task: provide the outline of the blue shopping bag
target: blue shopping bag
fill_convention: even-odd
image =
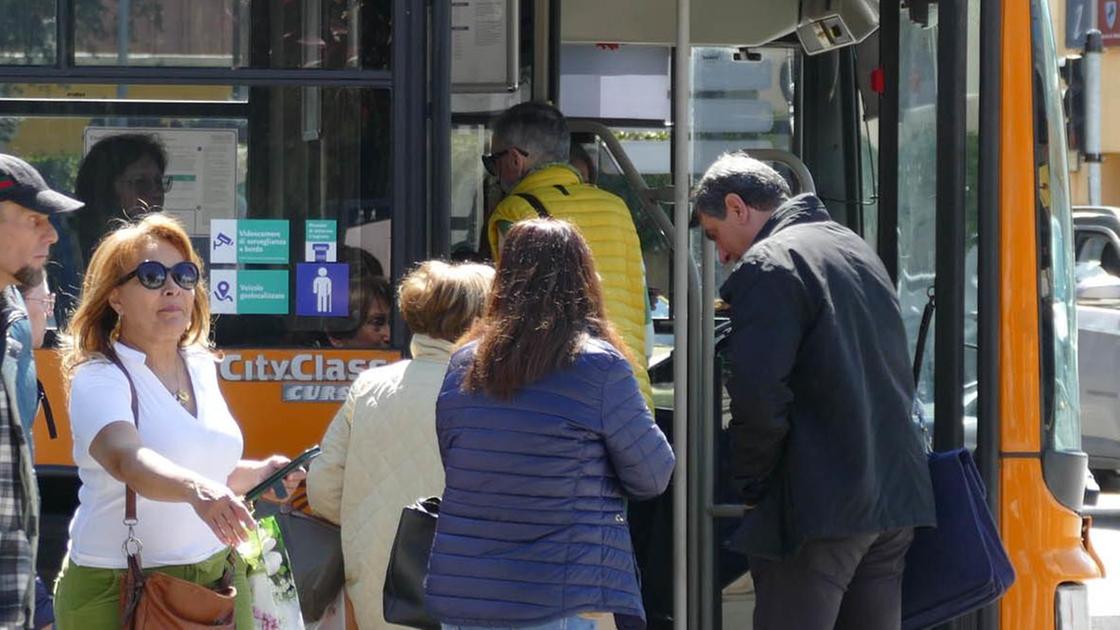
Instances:
[[[903,630],[916,630],[937,625],[998,600],[1014,582],[1014,571],[985,500],[986,490],[970,452],[964,448],[929,455],[929,464],[937,514],[937,528],[916,528],[914,540],[907,555],[903,581],[902,612]]]

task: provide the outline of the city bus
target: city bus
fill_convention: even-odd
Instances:
[[[366,255],[394,280],[420,259],[478,259],[488,211],[501,195],[478,161],[488,146],[487,122],[506,106],[530,99],[554,101],[572,120],[573,136],[597,161],[597,183],[627,200],[640,234],[654,317],[654,351],[650,358],[657,418],[673,441],[680,463],[667,497],[631,507],[651,626],[696,629],[748,626],[754,597],[744,560],[723,545],[743,512],[726,491],[722,430],[728,421],[720,340],[729,334],[715,307],[716,288],[728,272],[687,222],[689,184],[724,150],[745,150],[780,167],[796,190],[817,192],[835,218],[874,244],[895,281],[915,354],[922,311],[935,298],[936,315],[918,386],[918,404],[936,449],[973,448],[1018,579],[1002,600],[958,622],[959,627],[1010,628],[1087,628],[1086,582],[1102,575],[1081,511],[1087,466],[1080,445],[1071,225],[1065,133],[1051,13],[1046,0],[892,1],[748,0],[471,0],[425,3],[402,0],[214,0],[61,0],[13,8],[0,31],[0,149],[32,161],[59,190],[72,190],[85,152],[103,137],[134,131],[156,137],[168,152],[163,210],[181,218],[206,260],[212,302],[221,303],[213,328],[223,390],[246,438],[246,457],[299,452],[318,441],[356,374],[407,355],[407,329],[393,312],[388,347],[353,347],[339,338],[367,322],[352,303],[339,316],[309,310],[301,270],[329,264],[345,275]],[[77,489],[57,355],[48,346],[36,358],[58,431],[53,438],[40,418],[34,435],[43,504],[41,574],[57,572]],[[63,223],[50,278],[61,295],[56,318],[63,325],[84,263],[69,224]]]

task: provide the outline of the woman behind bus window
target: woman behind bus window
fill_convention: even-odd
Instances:
[[[339,248],[338,262],[349,265],[349,283],[348,318],[326,318],[323,330],[294,335],[294,341],[299,345],[311,345],[315,347],[345,349],[386,348],[390,345],[392,308],[393,303],[392,286],[384,276],[382,264],[369,252],[359,247],[343,245]]]
[[[87,204],[82,213],[74,213],[65,219],[69,227],[59,230],[60,238],[52,253],[61,266],[50,272],[52,284],[57,288],[59,297],[57,312],[60,329],[76,305],[82,285],[82,276],[100,240],[124,221],[154,210],[162,210],[165,192],[170,189],[170,179],[165,175],[168,159],[165,149],[155,137],[147,134],[121,134],[107,137],[95,143],[80,164],[75,182],[75,197]]]
[[[674,455],[646,406],[618,336],[604,317],[600,285],[587,244],[571,224],[554,220],[534,220],[517,223],[505,238],[494,287],[484,317],[468,336],[472,341],[453,356],[437,404],[437,432],[447,482],[426,581],[426,604],[446,628],[486,627],[591,628],[595,621],[579,615],[604,612],[644,617],[626,514],[626,498],[652,498],[665,490],[674,465]]]
[[[81,216],[75,215],[82,260],[89,261],[93,250],[104,234],[115,227],[113,220],[134,218],[152,210],[162,210],[165,194],[170,188],[171,180],[165,175],[168,159],[165,148],[154,136],[143,134],[122,134],[107,137],[95,143],[82,161],[75,182],[75,196],[87,205]]]
[[[414,335],[411,342],[411,359],[364,372],[351,387],[348,399],[330,425],[322,441],[322,454],[312,463],[307,478],[309,502],[315,511],[342,525],[347,591],[355,606],[359,626],[364,630],[386,627],[381,610],[381,592],[401,507],[419,497],[439,494],[444,486],[435,433],[435,405],[453,344],[481,314],[494,274],[489,266],[474,264],[449,265],[438,261],[425,262],[403,279],[398,290],[401,315]]]
[[[82,299],[69,324],[62,365],[70,383],[69,408],[74,457],[80,477],[79,504],[70,527],[69,554],[56,585],[55,622],[60,630],[119,628],[119,595],[127,560],[121,547],[129,532],[123,523],[126,483],[138,493],[136,537],[143,543],[143,567],[209,586],[221,580],[229,548],[246,539],[246,528],[255,524],[239,497],[289,460],[281,455],[260,461],[242,460],[243,437],[218,387],[215,355],[207,348],[211,315],[198,257],[180,223],[164,214],[152,214],[107,236],[95,252],[84,279]],[[253,628],[243,565],[233,581],[237,589],[237,628]],[[131,402],[130,378],[139,402],[139,430],[135,424]],[[293,490],[302,473],[293,473],[284,482]],[[107,359],[115,354],[129,375]]]

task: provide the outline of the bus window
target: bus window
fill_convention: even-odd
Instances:
[[[460,124],[452,127],[451,143],[451,196],[450,255],[455,260],[478,259],[481,247],[486,238],[484,219],[487,215],[487,199],[495,199],[496,195],[487,195],[487,188],[491,183],[491,178],[487,178],[480,157],[486,153],[490,134],[486,126],[481,124]]]
[[[898,289],[903,318],[911,343],[915,343],[928,292],[935,282],[935,241],[928,236],[933,235],[936,210],[936,170],[935,166],[936,120],[936,26],[925,27],[911,20],[909,9],[903,8],[900,16],[899,75],[909,83],[899,92],[898,221]],[[935,354],[931,336],[925,354],[916,395],[928,421],[933,421],[933,383]],[[929,22],[936,25],[937,7],[930,5]]]
[[[1031,5],[1034,76],[1036,101],[1036,135],[1035,162],[1037,167],[1038,213],[1043,242],[1040,247],[1042,317],[1040,318],[1043,368],[1043,416],[1048,447],[1058,451],[1081,451],[1076,341],[1077,329],[1075,306],[1076,295],[1073,262],[1072,212],[1070,207],[1065,134],[1054,40],[1048,3],[1035,1]]]
[[[170,66],[180,67],[263,68],[388,69],[390,60],[391,0],[301,0],[297,2],[268,3],[245,0],[223,0],[209,4],[207,10],[199,12],[197,3],[190,0],[109,0],[105,2],[73,2],[75,65]],[[42,21],[53,30],[53,22]],[[47,45],[53,49],[53,36]]]
[[[755,148],[794,151],[794,130],[796,118],[794,91],[800,80],[798,73],[799,48],[769,47],[754,49],[696,47],[692,55],[693,90],[692,111],[694,142],[692,164],[695,178],[699,177],[718,156],[729,151]],[[692,251],[699,251],[703,235],[697,230],[692,230]],[[716,268],[716,286],[721,285],[730,269]],[[787,177],[794,189],[793,178]]]
[[[56,30],[57,2],[32,2],[22,3],[5,18],[5,26],[0,31],[0,65],[53,65],[56,61]]]
[[[899,269],[898,284],[903,318],[911,343],[915,345],[923,312],[936,279],[936,239],[932,238],[937,220],[936,134],[937,130],[937,6],[930,5],[927,26],[913,20],[908,9],[902,8],[900,27],[900,76],[908,82],[900,92],[898,182]],[[980,41],[980,5],[970,2],[967,33],[969,54],[966,94],[965,180],[964,343],[963,419],[947,418],[949,422],[963,421],[964,446],[971,449],[977,445],[978,265],[979,261],[978,220],[979,116],[979,76],[977,63]],[[916,392],[923,418],[931,432],[935,415],[934,396],[934,377],[936,356],[932,324],[926,344],[920,380]]]
[[[167,158],[160,206],[151,209],[166,211],[182,220],[208,267],[215,321],[214,338],[220,347],[386,347],[387,322],[392,312],[391,292],[387,285],[392,263],[391,251],[389,94],[385,90],[315,87],[248,87],[245,103],[182,103],[173,105],[185,115],[146,116],[116,114],[127,106],[99,103],[81,115],[8,117],[0,119],[0,150],[20,155],[41,169],[52,185],[74,193],[88,203],[84,215],[96,218],[96,234],[77,224],[83,215],[68,216],[54,253],[51,282],[60,295],[57,313],[62,324],[80,292],[81,273],[96,242],[118,222],[150,210],[115,194],[116,187],[126,185],[124,172],[114,172],[113,160],[85,163],[83,158],[93,146],[128,133],[148,137],[161,145]],[[275,251],[239,259],[210,256],[221,250],[219,221],[276,221],[242,225],[281,229],[282,235],[261,247]],[[320,312],[308,294],[320,268],[308,272],[305,265],[323,262],[337,298],[329,309]],[[211,99],[229,98],[241,88],[212,89]],[[94,184],[79,186],[76,178],[84,164]],[[236,292],[233,277],[244,287],[262,288],[257,294]],[[236,116],[198,116],[212,110]],[[98,86],[84,86],[80,89],[96,93]]]
[[[670,294],[670,279],[671,251],[670,246],[653,217],[645,209],[637,191],[626,178],[616,160],[602,143],[593,139],[582,145],[592,160],[598,186],[621,197],[629,208],[640,240],[646,272],[646,282],[649,293],[651,315],[656,319],[668,318],[668,302]],[[654,190],[671,185],[668,133],[665,129],[628,127],[611,130],[648,187]],[[672,344],[671,333],[667,338],[655,330],[654,353]]]

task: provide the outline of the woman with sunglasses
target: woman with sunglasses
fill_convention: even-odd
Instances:
[[[95,252],[85,276],[81,301],[70,322],[64,342],[63,369],[70,378],[70,417],[74,456],[82,483],[78,507],[70,527],[69,554],[56,585],[55,615],[57,628],[119,629],[119,595],[127,560],[121,547],[131,531],[122,523],[125,512],[125,483],[138,494],[135,536],[142,544],[143,567],[212,587],[222,578],[230,548],[244,541],[255,522],[239,497],[289,460],[279,455],[262,461],[242,460],[243,437],[218,387],[216,358],[208,347],[210,319],[207,290],[200,276],[200,260],[182,226],[170,216],[154,214],[108,235]],[[253,620],[243,566],[239,566],[233,581],[238,591],[236,619],[238,628],[252,628]],[[303,475],[297,472],[284,481],[292,490]],[[138,399],[138,427],[132,411],[132,391]]]

